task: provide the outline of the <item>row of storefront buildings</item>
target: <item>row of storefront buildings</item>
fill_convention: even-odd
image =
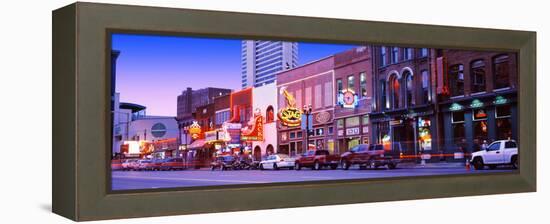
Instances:
[[[517,57],[515,53],[505,53],[382,46],[362,46],[277,74],[277,90],[284,89],[295,97],[296,107],[301,108],[305,105],[312,108],[313,131],[310,133],[309,144],[328,149],[334,153],[340,154],[361,143],[383,144],[411,155],[425,154],[427,159],[436,160],[454,158],[454,153],[459,151],[458,145],[465,141],[467,152],[471,152],[475,145],[502,139],[517,139]],[[279,150],[284,153],[299,154],[307,147],[305,133],[300,127],[289,127],[279,120],[277,133]],[[288,105],[279,94],[278,106],[283,109]]]
[[[473,151],[475,144],[510,138],[517,140],[518,111],[517,106],[518,77],[517,54],[508,52],[491,52],[364,45],[277,73],[275,82],[238,90],[211,88],[195,90],[188,88],[178,97],[176,122],[178,136],[169,140],[158,139],[158,142],[168,145],[169,156],[179,156],[190,151],[207,159],[220,152],[238,151],[252,154],[256,160],[269,153],[301,154],[309,148],[323,148],[337,154],[344,153],[357,144],[381,144],[409,155],[420,155],[432,161],[454,159],[454,153],[461,150],[456,146],[464,142],[467,152]],[[304,109],[308,111],[309,116],[304,116]],[[309,131],[304,130],[305,125]]]

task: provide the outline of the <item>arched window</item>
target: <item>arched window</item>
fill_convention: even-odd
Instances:
[[[405,86],[406,90],[406,94],[405,99],[406,97],[406,103],[408,107],[413,106],[414,106],[415,102],[414,101],[414,94],[413,89],[414,87],[413,76],[409,71],[405,71],[403,75],[403,78],[404,76],[406,81]]]
[[[398,77],[395,74],[391,76],[389,80],[390,103],[390,107],[393,108],[398,108],[400,104],[400,85]]]
[[[266,112],[266,123],[269,123],[274,121],[274,110],[272,106],[271,105],[267,107]]]
[[[499,55],[493,59],[494,83],[494,89],[499,89],[509,87],[509,68],[508,59],[509,59],[508,55]]]
[[[461,63],[456,65],[452,65],[449,70],[449,87],[450,95],[453,96],[457,96],[464,95],[464,67]]]
[[[423,70],[421,71],[422,85],[422,102],[425,104],[429,103],[431,99],[430,98],[430,81],[429,74],[427,70]]]
[[[471,63],[471,70],[470,74],[471,80],[471,93],[474,93],[486,91],[485,78],[485,64],[483,60],[476,60]]]

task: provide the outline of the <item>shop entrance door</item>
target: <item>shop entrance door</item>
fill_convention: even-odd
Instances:
[[[414,143],[415,145],[414,134],[414,129],[412,125],[409,125],[402,124],[398,125],[392,126],[392,132],[393,132],[391,136],[393,138],[391,139],[392,145],[392,150],[397,151],[399,151],[406,155],[413,155],[415,154],[415,150]]]

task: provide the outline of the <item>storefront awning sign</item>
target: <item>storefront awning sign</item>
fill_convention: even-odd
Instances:
[[[492,102],[497,105],[504,104],[508,103],[508,99],[502,96],[496,96],[494,101]]]
[[[485,106],[483,105],[485,104],[478,99],[475,99],[471,102],[470,107],[473,108],[477,108]]]
[[[458,111],[463,109],[463,106],[457,103],[453,103],[449,108],[450,111]]]

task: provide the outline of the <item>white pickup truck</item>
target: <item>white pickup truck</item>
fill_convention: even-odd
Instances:
[[[472,153],[471,159],[471,163],[477,171],[487,166],[491,169],[497,168],[497,165],[512,165],[516,170],[518,166],[518,150],[517,143],[513,140],[499,140],[492,143],[484,150]]]

